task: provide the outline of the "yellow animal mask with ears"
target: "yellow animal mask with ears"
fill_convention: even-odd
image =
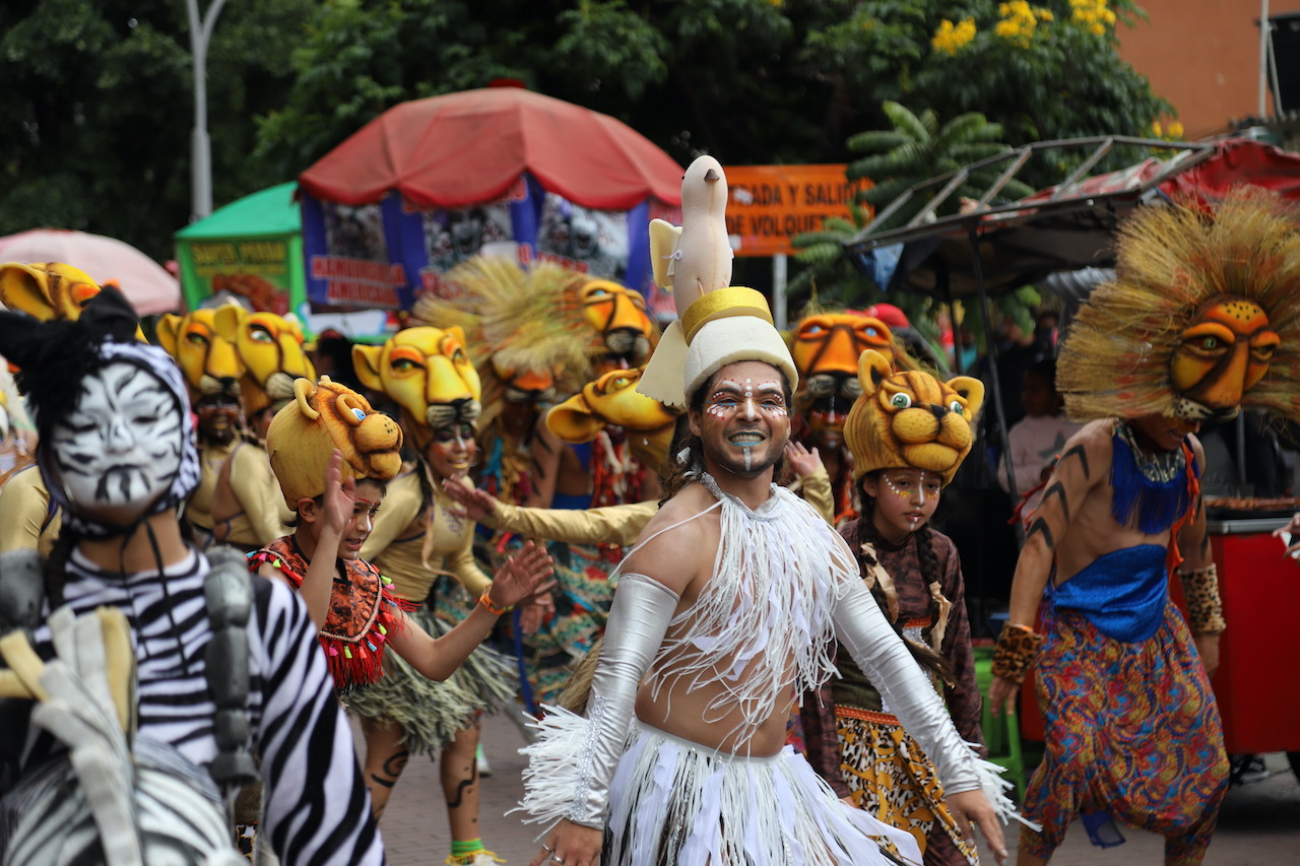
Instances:
[[[381,346],[353,346],[353,361],[358,378],[368,388],[383,392],[400,406],[414,436],[420,448],[424,448],[433,429],[460,421],[474,422],[481,412],[481,379],[466,354],[463,333],[458,326],[444,330],[431,327],[415,327],[400,331]]]
[[[868,349],[860,358],[858,376],[863,392],[851,408],[844,430],[845,439],[853,456],[855,481],[870,471],[894,468],[915,468],[940,474],[946,487],[973,445],[973,426],[984,399],[985,387],[978,379],[962,376],[943,382],[920,370],[891,372],[890,362],[877,352]]]
[[[87,273],[64,263],[40,263],[36,264],[10,263],[0,265],[0,303],[10,310],[26,313],[42,321],[59,320],[77,320],[88,301],[100,293],[101,288]],[[138,327],[135,337],[142,342],[146,339]]]
[[[239,305],[231,304],[215,310],[214,325],[218,336],[232,345],[245,370],[241,383],[245,411],[250,414],[258,412],[275,402],[293,399],[295,379],[316,380],[316,371],[304,348],[304,338],[300,325],[274,313],[264,312],[250,313]]]
[[[398,424],[388,416],[375,411],[363,396],[323,375],[316,385],[305,379],[296,380],[294,387],[295,399],[276,414],[268,430],[266,445],[272,469],[279,483],[287,505],[296,511],[300,499],[312,499],[324,493],[324,475],[333,451],[337,449],[343,454],[343,477],[389,481],[400,471],[402,461],[400,453],[403,437]]]
[[[638,392],[636,386],[641,377],[642,369],[610,371],[582,388],[581,392],[549,410],[546,417],[547,427],[560,438],[571,443],[589,442],[604,428],[611,425],[624,428],[633,447],[653,466],[662,465],[679,414],[661,403]]]
[[[644,300],[640,293],[608,280],[595,279],[586,282],[578,292],[584,317],[595,331],[599,340],[611,356],[631,365],[644,365],[658,339],[658,331],[647,314]],[[596,360],[597,366],[616,362]]]
[[[59,319],[74,320],[78,318],[86,303],[100,292],[100,286],[86,273],[67,264],[57,263],[24,264],[11,263],[0,266],[0,300],[8,309],[29,314],[43,321]]]
[[[195,401],[205,395],[220,393],[233,388],[244,374],[245,368],[236,351],[234,344],[219,334],[216,325],[216,309],[199,309],[183,315],[167,314],[158,319],[156,330],[159,345],[176,360],[191,391],[191,399]]]

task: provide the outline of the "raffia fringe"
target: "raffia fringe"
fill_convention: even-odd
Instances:
[[[1007,796],[1007,792],[1014,787],[1012,783],[1004,778],[1005,768],[979,757],[979,747],[967,742],[975,756],[975,762],[983,792],[992,805],[1004,825],[1013,819],[1037,832],[1041,830],[1041,825],[1025,818],[1017,810],[1015,803]]]
[[[576,756],[583,754],[593,725],[588,719],[557,706],[542,704],[545,717],[539,721],[528,716],[527,727],[536,732],[536,741],[518,751],[529,759],[522,776],[524,795],[519,806],[507,813],[524,812],[523,823],[542,824],[547,830],[560,820],[569,817],[574,803],[574,792],[583,787],[584,768]]]

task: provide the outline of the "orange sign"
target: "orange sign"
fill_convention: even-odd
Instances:
[[[850,182],[845,175],[845,164],[823,165],[729,166],[725,169],[730,192],[726,218],[728,234],[740,244],[734,253],[738,256],[766,256],[795,253],[791,238],[801,233],[820,230],[824,219],[833,216],[851,218],[848,206],[857,191],[871,186],[869,181]]]

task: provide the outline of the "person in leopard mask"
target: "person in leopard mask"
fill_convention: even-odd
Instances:
[[[959,556],[951,540],[930,525],[943,491],[972,447],[973,425],[983,402],[984,388],[980,380],[959,376],[944,383],[923,370],[894,371],[889,357],[868,348],[860,358],[856,379],[862,391],[850,410],[844,428],[845,443],[851,454],[861,516],[841,525],[840,532],[856,558],[861,576],[887,620],[903,638],[942,696],[964,741],[981,746],[981,702],[975,671]],[[874,685],[841,646],[834,660],[840,676],[823,685],[818,699],[805,699],[802,717],[810,762],[837,793],[881,820],[913,835],[928,866],[955,866],[979,863],[975,841],[963,835],[947,806],[932,762],[901,724]],[[1004,814],[1010,805],[1001,797]]]

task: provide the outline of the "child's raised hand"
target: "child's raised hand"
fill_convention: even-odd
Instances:
[[[548,591],[557,584],[551,578],[554,572],[553,563],[546,549],[529,540],[517,554],[510,556],[497,571],[489,592],[492,603],[501,606],[513,606],[534,595]]]
[[[328,528],[341,534],[346,530],[353,516],[356,497],[356,485],[354,477],[343,477],[342,468],[343,458],[340,450],[334,449],[325,472],[325,484],[323,496],[323,507]]]

